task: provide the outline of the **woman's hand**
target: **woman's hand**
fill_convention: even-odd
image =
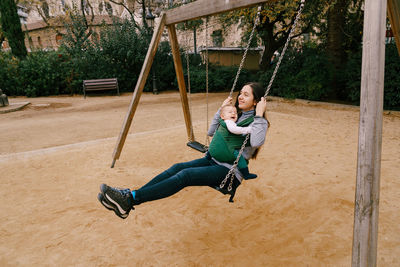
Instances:
[[[228,105],[233,105],[232,98],[233,97],[227,97],[223,102],[221,106],[222,107]]]
[[[256,116],[258,116],[263,117],[266,110],[267,105],[266,100],[263,96],[260,101],[257,103],[256,108]]]

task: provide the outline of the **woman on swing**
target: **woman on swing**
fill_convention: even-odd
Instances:
[[[141,188],[135,190],[114,188],[102,183],[100,187],[100,192],[98,195],[98,199],[103,206],[108,209],[114,211],[116,215],[123,219],[128,217],[130,210],[133,210],[135,206],[145,202],[156,200],[171,196],[187,186],[210,186],[215,188],[219,186],[226,176],[232,166],[233,162],[225,162],[218,160],[213,157],[214,151],[219,152],[219,146],[213,146],[214,138],[210,145],[209,152],[202,158],[187,162],[176,164],[155,177]],[[266,118],[266,101],[264,97],[265,90],[259,83],[248,83],[241,89],[236,102],[236,106],[240,112],[237,121],[238,125],[242,122],[247,121],[247,126],[251,126],[249,144],[244,148],[242,156],[247,160],[256,157],[258,150],[264,143],[269,124]],[[208,132],[208,136],[213,136],[220,123],[220,108],[215,115]],[[241,182],[244,177],[239,168],[235,169],[234,176],[233,187],[236,188]],[[221,106],[232,105],[232,98],[228,97]]]

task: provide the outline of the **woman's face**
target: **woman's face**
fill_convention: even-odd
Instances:
[[[254,109],[256,102],[254,99],[253,92],[252,88],[248,85],[245,85],[241,90],[238,99],[238,106],[241,111],[248,111]]]

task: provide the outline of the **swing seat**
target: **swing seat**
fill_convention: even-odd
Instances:
[[[187,143],[187,147],[188,146],[202,153],[203,153],[207,152],[208,148],[207,146],[200,143],[196,141],[190,141]]]
[[[220,188],[219,186],[213,187],[212,186],[210,187],[220,192],[225,195],[230,195],[229,202],[233,203],[235,201],[233,200],[237,189],[240,185],[240,184],[235,185],[235,183],[234,182],[232,190],[230,191],[229,192],[227,188]],[[256,174],[249,173],[249,175],[245,177],[242,177],[246,180],[254,179],[258,177],[257,176]]]
[[[234,187],[233,187],[231,191],[227,191],[229,190],[226,188],[221,188],[218,186],[214,187],[211,187],[214,189],[220,192],[225,195],[230,195],[229,202],[233,203],[234,201],[233,199],[235,195],[236,191],[236,190],[238,186]]]

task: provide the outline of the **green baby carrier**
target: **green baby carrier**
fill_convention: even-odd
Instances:
[[[213,137],[208,150],[211,156],[218,161],[226,163],[233,164],[236,159],[238,153],[244,141],[246,136],[242,135],[237,135],[229,132],[227,128],[226,123],[220,118],[220,124]],[[254,117],[252,116],[238,123],[237,122],[237,126],[243,127],[247,127],[254,121]],[[241,156],[238,163],[238,169],[246,168],[249,162],[242,156]],[[250,144],[245,145],[250,147]]]

